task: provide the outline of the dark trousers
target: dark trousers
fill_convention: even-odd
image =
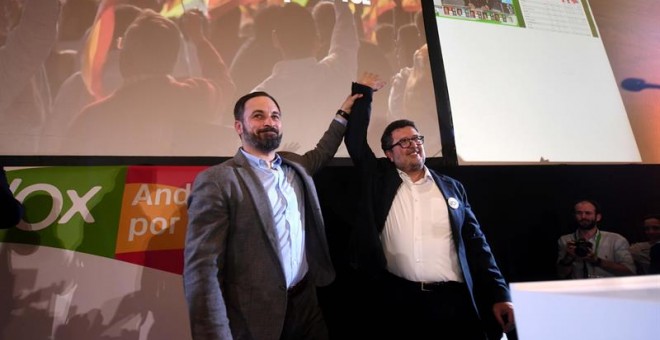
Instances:
[[[464,283],[450,282],[423,286],[419,283],[410,281],[388,274],[382,281],[379,287],[380,302],[378,307],[381,321],[375,326],[381,328],[381,338],[390,339],[441,339],[482,340],[486,339],[483,326],[472,303],[468,289]]]
[[[309,281],[307,276],[300,282],[289,290],[287,308],[281,340],[327,340],[329,337],[328,330],[319,305],[316,292],[316,288],[313,283]]]

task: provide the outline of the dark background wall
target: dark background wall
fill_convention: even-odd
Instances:
[[[561,235],[574,231],[572,209],[574,202],[583,197],[593,198],[601,204],[603,212],[602,229],[619,233],[626,237],[631,243],[644,240],[644,236],[641,230],[641,218],[651,210],[660,211],[660,165],[585,165],[511,166],[429,166],[461,181],[467,190],[468,197],[505,277],[510,282],[555,280],[556,241]],[[353,224],[353,217],[357,214],[356,203],[359,198],[355,173],[351,166],[334,166],[326,168],[315,177],[326,222],[326,229],[332,257],[337,271],[337,278],[333,284],[319,291],[331,332],[339,338],[350,337],[354,332],[351,327],[359,327],[360,319],[368,317],[368,308],[347,310],[339,306],[359,306],[363,289],[369,289],[348,264],[347,251],[348,234]]]

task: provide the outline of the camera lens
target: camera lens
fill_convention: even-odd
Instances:
[[[579,257],[584,257],[588,255],[590,253],[592,246],[591,242],[581,239],[576,241],[576,245],[575,254]]]

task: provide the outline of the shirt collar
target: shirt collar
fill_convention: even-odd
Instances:
[[[267,170],[280,168],[282,161],[281,157],[276,152],[274,160],[270,163],[245,151],[242,147],[240,150],[246,158],[251,166],[254,167]]]
[[[430,180],[432,181],[433,179],[430,172],[426,166],[424,164],[424,176],[420,180],[416,182],[412,182],[412,180],[409,176],[409,175],[402,171],[397,168],[397,171],[400,177],[403,181],[404,183],[409,184],[423,184]]]

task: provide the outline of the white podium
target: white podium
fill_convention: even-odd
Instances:
[[[629,339],[633,340],[660,339],[660,275],[613,278],[515,283],[510,284],[515,311],[517,333],[520,340],[614,340]]]

